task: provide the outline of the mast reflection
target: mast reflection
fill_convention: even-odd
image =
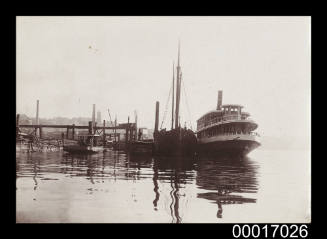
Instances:
[[[154,189],[153,189],[155,193],[155,199],[153,200],[154,210],[157,211],[158,209],[157,207],[160,196],[159,190],[158,179],[158,167],[156,163],[154,163],[153,168],[154,173],[153,174],[153,179]]]
[[[196,185],[201,189],[208,190],[212,192],[198,193],[197,197],[205,199],[217,204],[218,208],[216,215],[218,219],[223,217],[223,205],[232,204],[256,203],[256,199],[237,195],[237,193],[256,193],[258,189],[258,185],[256,177],[258,166],[247,157],[241,158],[222,157],[216,158],[200,158],[197,163],[198,164],[197,169]]]
[[[182,217],[181,213],[185,208],[181,205],[180,190],[184,185],[188,183],[192,183],[191,179],[194,179],[194,175],[191,173],[194,168],[194,160],[190,159],[174,157],[155,157],[153,160],[153,180],[154,186],[155,198],[153,202],[154,210],[158,210],[157,205],[160,197],[159,188],[159,180],[165,182],[170,183],[171,189],[169,193],[171,200],[169,204],[170,214],[172,219],[172,223],[182,223]]]

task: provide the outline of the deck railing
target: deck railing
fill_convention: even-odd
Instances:
[[[245,132],[239,131],[241,132],[231,132],[219,133],[218,135],[212,134],[214,135],[207,135],[203,137],[214,137],[220,135],[224,136],[225,134],[225,136],[232,135],[249,135],[259,137],[261,136],[256,132]]]
[[[241,120],[241,116],[239,115],[228,115],[226,116],[213,118],[213,119],[206,121],[206,123],[200,124],[201,125],[197,128],[199,129],[203,129],[201,128],[205,127],[215,124],[226,121],[235,120]]]

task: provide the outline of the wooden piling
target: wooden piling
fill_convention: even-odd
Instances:
[[[116,132],[117,122],[117,118],[115,118],[115,123],[114,127],[115,125],[114,132],[114,142],[116,142]]]
[[[36,125],[39,125],[39,100],[37,100],[36,116]],[[38,128],[35,128],[35,136],[37,136],[37,134]]]
[[[75,135],[75,124],[73,124],[72,127],[72,138],[74,141]]]
[[[18,137],[19,129],[19,120],[20,116],[21,115],[17,114],[16,119],[16,139]]]
[[[130,132],[129,137],[129,142],[133,141],[134,131],[134,127],[131,126],[130,129],[129,134]]]
[[[155,119],[155,129],[154,129],[156,133],[158,131],[159,117],[159,103],[157,100],[156,104]]]
[[[20,126],[19,125],[19,122],[20,114],[17,114],[16,119],[16,127]]]
[[[103,137],[103,146],[105,146],[106,142],[105,128],[105,120],[103,120],[103,131],[102,129]]]
[[[118,135],[118,150],[120,150],[120,133],[118,133],[117,137]]]
[[[95,112],[96,108],[95,110],[96,106],[97,105],[93,104],[92,117],[92,126],[94,131],[95,125]],[[93,130],[92,133],[95,133]]]
[[[42,126],[40,124],[39,129],[39,137],[41,140],[42,136]]]
[[[88,130],[90,135],[91,133],[92,135],[92,121],[89,121]]]
[[[37,104],[36,115],[36,125],[40,124],[39,123],[39,100],[37,100]]]
[[[137,123],[138,119],[137,115],[137,111],[135,109],[135,125],[134,129],[133,140],[137,140]]]
[[[70,138],[68,137],[69,133],[69,127],[67,127],[66,132],[66,139]]]
[[[129,115],[128,117],[128,121],[126,129],[126,135],[125,140],[127,146],[129,139]]]

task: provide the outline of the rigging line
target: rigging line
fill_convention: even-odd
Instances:
[[[109,117],[110,121],[110,124],[113,125],[113,123],[110,113],[109,108],[108,110]]]
[[[168,105],[170,101],[170,97],[172,90],[173,85],[171,85],[171,86],[168,97],[165,108],[163,119],[161,123],[160,129],[162,129],[162,126],[165,120],[167,114],[168,106]]]
[[[192,117],[190,111],[189,105],[188,104],[187,95],[186,93],[184,81],[183,80],[182,85],[183,89],[185,97],[184,96],[186,104],[188,113],[189,115],[189,122],[192,130]]]

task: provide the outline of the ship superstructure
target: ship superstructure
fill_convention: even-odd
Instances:
[[[260,145],[257,139],[258,133],[254,132],[259,125],[251,119],[249,113],[243,111],[243,106],[236,104],[222,104],[222,91],[218,91],[218,101],[216,110],[213,110],[205,114],[197,120],[197,129],[198,149],[199,153],[205,153],[237,155],[245,155]]]

